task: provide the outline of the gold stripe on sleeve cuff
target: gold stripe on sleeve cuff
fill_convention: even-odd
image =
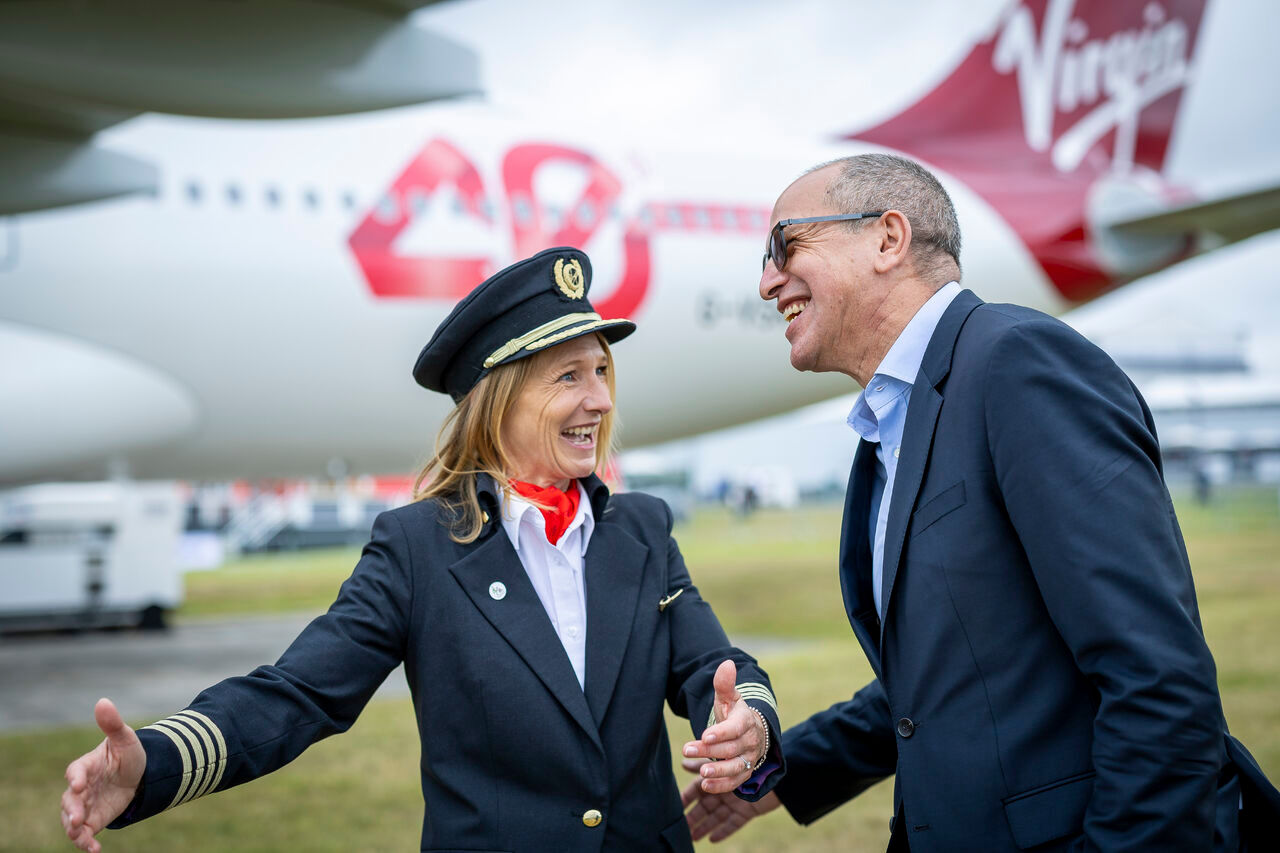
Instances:
[[[769,688],[760,683],[743,683],[736,686],[737,692],[745,699],[754,699],[763,702],[772,708],[776,715],[778,712],[778,708],[776,700]]]
[[[173,799],[165,809],[171,809],[182,802],[192,778],[192,754],[184,736],[175,731],[166,721],[160,721],[144,728],[162,732],[174,743],[181,757],[183,769],[183,776]]]
[[[181,731],[191,745],[194,758],[191,782],[179,805],[193,799],[198,791],[202,789],[206,781],[211,775],[209,766],[210,758],[208,746],[209,742],[207,735],[180,717],[176,715],[167,719],[167,723]]]
[[[197,757],[196,766],[193,775],[193,781],[182,802],[187,802],[205,793],[209,782],[213,776],[215,759],[212,740],[203,727],[181,714],[177,714],[169,718],[168,722],[172,725],[182,727],[193,741],[197,741],[200,748],[194,750]]]
[[[216,791],[221,781],[227,762],[228,751],[225,740],[219,727],[207,716],[199,712],[188,709],[175,716],[192,718],[202,723],[207,730],[212,736],[214,743],[211,760],[217,763],[211,768],[210,777],[204,789],[194,796],[198,797]]]
[[[767,687],[760,683],[750,682],[736,685],[735,689],[743,700],[752,699],[765,703],[774,710],[774,714],[779,713],[775,697]],[[707,726],[715,725],[714,710],[714,701],[708,717]]]
[[[188,709],[144,728],[162,732],[174,743],[182,760],[183,776],[173,800],[166,808],[171,808],[216,790],[221,781],[227,760],[227,746],[219,727],[206,715]]]

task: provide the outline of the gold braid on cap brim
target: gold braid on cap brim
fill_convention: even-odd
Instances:
[[[581,312],[563,315],[516,338],[511,339],[485,359],[483,366],[488,369],[504,361],[521,350],[534,351],[559,342],[565,339],[599,328],[630,322],[624,319],[603,319],[596,312]]]

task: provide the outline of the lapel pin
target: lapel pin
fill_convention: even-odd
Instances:
[[[494,581],[489,587],[488,591],[491,598],[497,601],[504,599],[507,593],[507,589],[503,583],[499,581]]]
[[[658,609],[661,612],[684,592],[686,588],[681,588],[675,592],[661,599],[658,603]]]

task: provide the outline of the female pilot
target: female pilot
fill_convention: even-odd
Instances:
[[[388,673],[403,661],[418,721],[424,802],[422,850],[693,850],[671,764],[662,705],[685,717],[719,760],[703,767],[703,788],[756,800],[783,775],[776,705],[766,677],[751,658],[730,645],[710,607],[693,586],[671,532],[672,515],[663,502],[641,494],[612,495],[594,472],[607,460],[614,421],[614,380],[609,346],[635,330],[630,320],[600,318],[587,300],[592,267],[585,253],[558,247],[517,263],[492,276],[457,305],[423,349],[413,370],[416,381],[431,390],[450,394],[456,404],[418,481],[418,501],[380,515],[357,566],[328,612],[311,622],[276,663],[207,688],[185,710],[134,733],[106,699],[94,711],[107,739],[69,766],[61,816],[69,837],[83,850],[100,850],[95,834],[105,826],[122,827],[198,797],[245,782],[283,766],[316,740],[348,729]]]

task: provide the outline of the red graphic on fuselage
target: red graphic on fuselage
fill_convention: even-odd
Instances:
[[[445,254],[407,254],[397,250],[396,241],[438,194],[447,191],[457,193],[455,216],[468,217],[495,232],[500,226],[480,171],[463,151],[444,139],[434,139],[414,158],[347,240],[375,297],[457,301],[505,263],[560,244],[585,248],[607,222],[617,225],[618,247],[603,246],[604,251],[621,251],[621,272],[616,282],[593,282],[593,306],[606,318],[634,316],[649,292],[652,277],[651,235],[668,232],[763,236],[768,226],[768,209],[750,205],[680,201],[643,203],[630,215],[619,210],[623,186],[616,174],[587,152],[551,143],[518,143],[506,151],[499,166],[506,200],[502,207],[511,230],[512,259],[504,259],[489,253],[457,256]],[[536,190],[538,170],[549,166],[577,170],[583,187],[571,204],[553,207],[539,198]]]
[[[923,99],[889,121],[851,137],[900,150],[958,177],[993,205],[1010,224],[1065,298],[1084,301],[1119,283],[1090,244],[1086,214],[1090,191],[1102,180],[1135,173],[1160,174],[1181,95],[1190,77],[1191,61],[1204,7],[1204,0],[1169,0],[1135,3],[1094,0],[1025,0],[1009,4],[991,38],[977,45],[952,75]]]
[[[462,152],[444,140],[436,139],[429,143],[392,184],[390,190],[354,230],[348,241],[375,296],[429,298],[457,301],[496,269],[489,257],[424,257],[404,256],[393,252],[393,242],[410,224],[415,213],[441,188],[447,186],[455,189],[466,213],[492,225],[492,218],[486,205],[483,182],[475,166]]]
[[[552,144],[528,144],[515,147],[506,154],[502,169],[514,237],[515,257],[528,257],[545,248],[562,245],[584,247],[594,232],[608,217],[621,195],[622,185],[615,175],[587,153]],[[625,225],[622,238],[623,268],[621,279],[607,299],[592,302],[598,313],[607,318],[627,317],[635,313],[645,295],[650,280],[650,256],[648,235],[633,221]],[[547,221],[543,207],[537,203],[533,185],[535,172],[543,165],[559,161],[577,166],[585,171],[586,184],[580,195],[555,225]]]

